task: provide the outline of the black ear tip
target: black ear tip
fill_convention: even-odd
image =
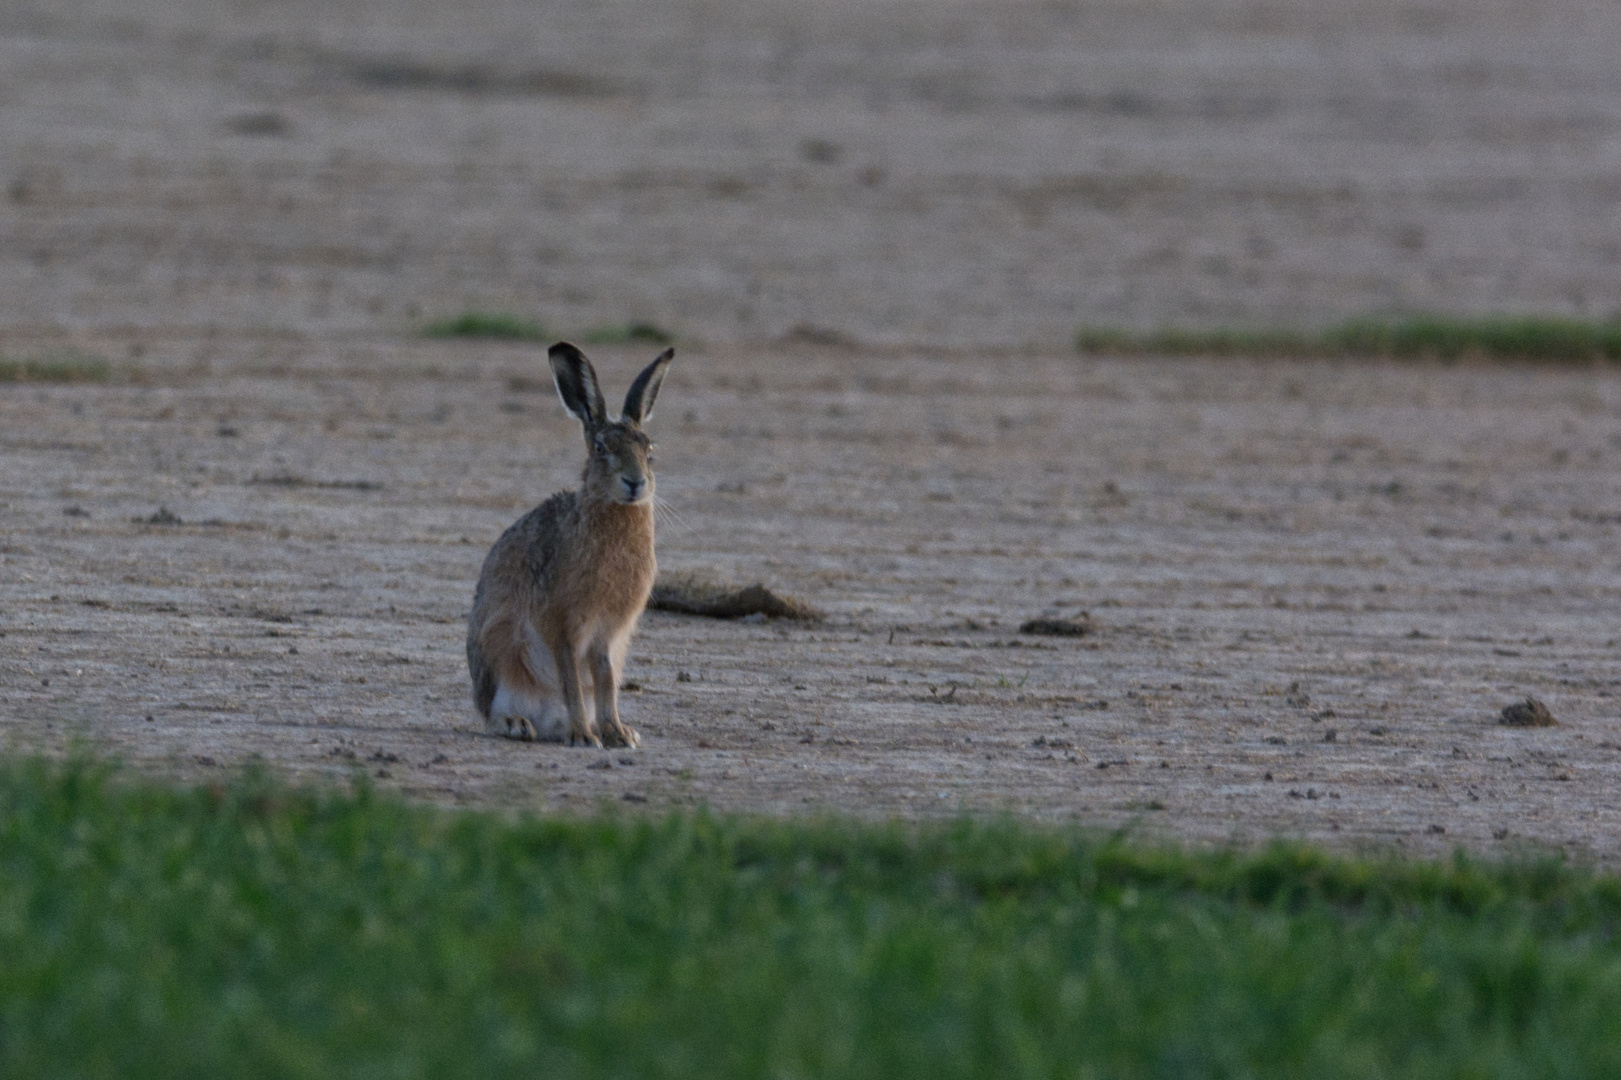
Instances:
[[[549,347],[548,352],[549,357],[556,358],[561,357],[570,359],[582,356],[580,350],[570,342],[564,341],[558,341]]]
[[[664,350],[655,360],[656,363],[668,362],[672,360],[675,354],[675,350],[672,346]]]

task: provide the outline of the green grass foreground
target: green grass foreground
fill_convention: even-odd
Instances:
[[[37,1077],[927,1077],[1522,1077],[1621,1075],[1621,882],[1567,866],[1355,861],[1287,845],[1252,853],[1190,853],[1013,822],[909,826],[830,821],[722,820],[700,814],[525,820],[412,806],[370,793],[292,791],[252,775],[212,788],[169,790],[91,766],[0,765],[0,1075]]]
[[[1356,319],[1317,331],[1215,329],[1138,332],[1098,327],[1081,329],[1076,338],[1076,349],[1089,353],[1286,356],[1315,357],[1325,356],[1459,359],[1470,355],[1490,358],[1565,362],[1621,359],[1621,322],[1602,322],[1551,317],[1497,317],[1471,320],[1429,316],[1415,316],[1396,320]]]

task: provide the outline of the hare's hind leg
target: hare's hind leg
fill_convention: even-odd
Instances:
[[[491,678],[494,687],[486,717],[486,730],[490,733],[530,741],[561,741],[567,729],[567,711],[558,693],[556,671],[546,650],[530,649],[508,651],[493,668]]]
[[[534,722],[524,718],[528,714],[537,713],[539,706],[537,688],[520,665],[509,662],[497,664],[491,662],[482,645],[476,638],[470,637],[467,648],[475,708],[483,719],[486,733],[518,738],[535,738]]]

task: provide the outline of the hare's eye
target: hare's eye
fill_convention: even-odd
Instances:
[[[594,439],[594,449],[597,454],[605,454],[607,449],[605,440],[599,436]]]
[[[646,455],[646,463],[649,467],[653,466],[656,462],[656,458],[651,454]]]

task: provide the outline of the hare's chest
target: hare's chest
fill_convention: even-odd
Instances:
[[[572,567],[573,588],[581,607],[588,609],[593,616],[592,622],[620,623],[632,620],[640,613],[651,590],[656,574],[656,564],[650,537],[632,535],[600,540]]]
[[[600,595],[604,607],[621,618],[630,619],[638,615],[644,606],[653,585],[656,573],[656,565],[650,543],[643,551],[629,549],[606,553],[596,566],[593,588]]]

